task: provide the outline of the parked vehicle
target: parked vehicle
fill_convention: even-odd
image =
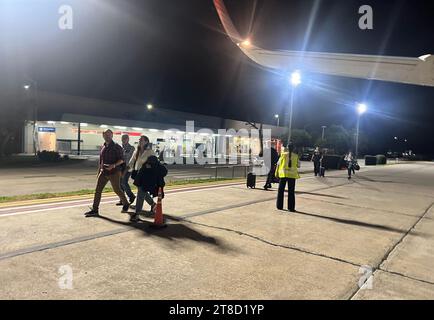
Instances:
[[[300,156],[300,160],[303,161],[311,161],[315,148],[310,148],[304,147],[306,148],[302,148],[302,152]]]

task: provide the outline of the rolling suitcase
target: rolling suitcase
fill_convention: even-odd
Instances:
[[[247,178],[247,188],[255,189],[256,185],[256,175],[255,175],[252,173],[248,173]]]

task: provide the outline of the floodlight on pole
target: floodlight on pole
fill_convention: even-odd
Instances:
[[[33,138],[32,136],[33,142],[33,146],[35,158],[37,155],[38,150],[39,152],[39,145],[37,129],[38,107],[38,83],[32,79],[28,77],[24,77],[27,79],[25,79],[26,83],[24,83],[23,87],[26,91],[32,95],[34,100],[32,104],[33,104]]]
[[[277,125],[279,128],[280,122],[280,118],[278,114],[275,114],[275,118],[277,119]]]
[[[153,109],[153,105],[151,104],[147,104],[147,108],[148,110],[152,110]]]
[[[299,71],[295,71],[291,74],[290,81],[290,82],[292,86],[291,94],[290,109],[290,114],[289,123],[288,130],[289,128],[288,135],[288,143],[290,143],[292,136],[292,128],[293,108],[295,91],[296,87],[300,85],[301,83],[301,75]]]
[[[367,112],[367,105],[364,103],[359,103],[357,104],[357,108],[358,116],[357,121],[356,140],[356,150],[355,154],[356,156],[356,160],[358,157],[358,153],[359,139],[359,135],[360,119],[361,115],[362,115]]]

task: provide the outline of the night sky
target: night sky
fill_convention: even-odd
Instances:
[[[157,107],[200,113],[242,120],[275,123],[274,114],[287,112],[289,89],[286,75],[270,71],[256,65],[243,55],[224,33],[211,0],[0,0],[0,74],[2,86],[21,83],[25,74],[37,81],[41,90],[140,104],[151,102]],[[263,48],[363,54],[377,54],[416,57],[434,52],[434,6],[432,1],[415,1],[383,0],[379,1],[325,0],[289,0],[285,1],[225,0],[228,10],[241,34],[251,37],[253,43]],[[309,74],[303,76],[303,84],[299,87],[296,102],[295,126],[319,132],[321,125],[342,124],[350,130],[356,124],[355,101],[366,101],[371,110],[363,117],[362,130],[379,150],[391,147],[395,136],[409,139],[409,147],[418,152],[434,152],[434,88],[332,77]],[[74,11],[74,31],[60,31],[57,26],[59,15],[57,11],[61,4],[70,4]],[[366,3],[374,8],[374,30],[364,32],[358,28],[358,8]],[[311,23],[310,35],[306,32]]]

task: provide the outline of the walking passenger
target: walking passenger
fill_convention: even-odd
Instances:
[[[167,168],[160,163],[157,157],[152,155],[148,158],[146,162],[139,171],[133,183],[138,187],[138,192],[136,205],[135,210],[135,215],[131,216],[130,221],[137,221],[139,214],[147,214],[147,212],[143,211],[142,212],[144,200],[151,206],[151,214],[155,213],[156,204],[153,199],[153,198],[158,196],[159,188],[164,188],[165,184],[164,178],[167,174]]]
[[[110,181],[114,191],[119,197],[123,205],[122,212],[128,212],[129,207],[129,203],[121,189],[120,185],[121,173],[121,167],[124,162],[123,150],[121,146],[117,144],[113,141],[113,133],[109,128],[103,132],[103,137],[105,141],[100,152],[99,167],[97,179],[97,184],[95,192],[93,205],[90,211],[86,213],[86,217],[99,216],[99,207],[103,190],[109,181]]]
[[[314,164],[314,172],[315,176],[316,176],[320,175],[320,171],[322,155],[318,147],[317,146],[312,156],[312,158],[311,160]]]
[[[275,176],[280,179],[279,185],[278,194],[276,205],[277,209],[283,210],[284,194],[286,185],[288,182],[288,210],[291,212],[295,212],[295,188],[296,180],[300,178],[298,171],[300,164],[299,158],[297,154],[292,150],[294,149],[292,143],[289,143],[286,148],[282,151],[281,155],[277,164]]]
[[[354,166],[355,164],[355,160],[351,151],[349,151],[346,155],[344,159],[345,163],[346,162],[348,173],[348,179],[349,181],[352,177],[352,173],[355,174],[355,170]]]
[[[271,165],[270,170],[268,174],[266,182],[263,188],[265,189],[263,190],[267,190],[271,188],[272,188],[272,183],[273,183],[275,179],[275,175],[276,165],[279,159],[279,156],[275,148],[271,147],[270,150],[271,159],[270,163]]]
[[[127,164],[129,164],[135,150],[134,146],[132,146],[129,142],[129,137],[126,133],[122,137],[122,145],[124,152],[124,161],[125,165],[123,169],[121,180],[121,187],[123,192],[125,192],[129,199],[129,203],[132,204],[135,200],[136,197],[132,191],[130,186],[129,183],[129,179],[131,175],[131,173],[128,169]],[[121,201],[116,205],[122,205]]]

